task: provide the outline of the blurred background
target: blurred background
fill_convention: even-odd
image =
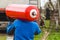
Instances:
[[[36,21],[40,27],[42,31],[40,34],[41,35],[35,35],[34,40],[60,40],[60,0],[0,0],[0,40],[13,40],[13,30],[8,36],[6,33],[6,29],[9,22],[13,22],[15,19],[8,18],[5,14],[5,8],[7,5],[14,4],[29,4],[27,5],[31,4],[29,5],[34,5],[38,7],[41,17],[42,18],[39,17]]]

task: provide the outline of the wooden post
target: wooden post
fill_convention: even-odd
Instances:
[[[58,1],[58,5],[59,15],[59,19],[60,17],[60,0],[56,0]]]
[[[60,23],[60,0],[57,0],[58,4],[58,8],[59,14],[59,25]]]

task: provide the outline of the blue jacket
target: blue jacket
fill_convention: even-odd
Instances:
[[[7,33],[9,33],[14,27],[15,29],[14,36],[14,40],[33,40],[34,36],[34,34],[39,34],[41,31],[37,23],[35,22],[31,22],[19,20],[17,20],[19,19],[15,20],[12,24],[8,25],[7,29]]]

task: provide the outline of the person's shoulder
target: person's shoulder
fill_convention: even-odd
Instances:
[[[17,19],[15,20],[13,21],[15,22],[20,22],[22,20]]]
[[[33,25],[38,25],[38,23],[36,22],[32,22]]]
[[[22,21],[18,19],[17,19],[16,20],[15,19],[13,23],[15,24],[16,23],[21,23]]]

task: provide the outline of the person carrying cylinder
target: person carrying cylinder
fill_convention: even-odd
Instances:
[[[33,21],[36,20],[39,16],[39,12],[37,8],[38,7],[36,7],[32,5],[25,5],[15,4],[10,4],[12,5],[8,5],[6,8],[6,13],[7,17],[15,18],[16,19],[12,24],[8,25],[7,29],[7,33],[11,32],[12,29],[15,28],[14,35],[14,40],[33,40],[34,39],[34,35],[40,34],[41,30],[39,27],[39,25],[35,22]]]

